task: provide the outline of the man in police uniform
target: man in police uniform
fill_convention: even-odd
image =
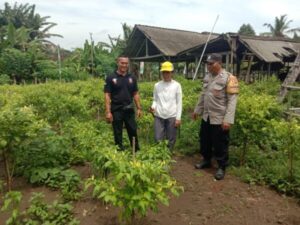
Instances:
[[[117,60],[117,64],[118,68],[114,73],[107,77],[105,83],[104,88],[105,98],[106,118],[107,122],[112,123],[115,143],[119,148],[120,150],[124,150],[122,138],[123,123],[125,125],[131,145],[133,145],[133,137],[135,137],[135,149],[139,150],[138,140],[137,135],[137,125],[135,119],[135,113],[133,100],[137,109],[137,116],[140,117],[141,115],[141,108],[136,77],[132,76],[133,75],[127,73],[128,70],[129,60],[127,56],[119,56]]]
[[[222,56],[219,54],[210,54],[207,59],[207,67],[209,72],[205,77],[203,81],[203,86],[202,93],[199,98],[198,102],[195,107],[193,115],[193,119],[196,119],[199,114],[202,118],[199,135],[199,139],[201,152],[204,160],[194,166],[197,169],[203,169],[211,166],[211,160],[213,155],[213,151],[218,164],[218,169],[215,175],[215,180],[222,180],[225,175],[225,170],[228,165],[229,130],[234,121],[237,100],[239,88],[237,78],[222,68]]]

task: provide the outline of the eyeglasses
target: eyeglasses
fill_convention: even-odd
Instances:
[[[214,65],[214,62],[208,62],[207,65],[210,66]]]

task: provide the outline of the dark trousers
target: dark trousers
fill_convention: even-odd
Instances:
[[[125,125],[130,142],[131,146],[132,146],[133,141],[133,137],[135,137],[135,149],[139,151],[139,147],[137,135],[137,125],[135,119],[135,114],[134,110],[130,110],[126,111],[122,110],[119,110],[112,113],[113,115],[113,121],[112,123],[114,136],[115,144],[118,145],[118,146],[120,150],[124,150],[122,134],[123,132],[123,127],[124,123]]]
[[[163,140],[166,139],[168,140],[168,147],[171,151],[172,150],[174,146],[176,141],[176,137],[177,129],[175,126],[176,117],[172,118],[164,119],[159,117],[155,117],[154,124],[155,141],[158,142]]]
[[[204,159],[205,160],[210,161],[213,155],[213,149],[214,151],[214,155],[216,160],[217,160],[219,166],[224,168],[229,165],[228,164],[228,158],[229,136],[229,131],[224,131],[221,126],[222,125],[211,125],[209,119],[208,119],[206,123],[204,120],[202,120],[200,128],[199,138],[201,153]]]

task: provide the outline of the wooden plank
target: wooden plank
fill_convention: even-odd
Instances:
[[[162,57],[165,55],[163,54],[158,54],[154,55],[141,57],[134,57],[130,58],[131,60],[144,61],[142,60],[152,59],[158,57]]]
[[[296,111],[300,110],[300,107],[292,107],[288,109],[291,111]]]
[[[295,86],[291,86],[297,79],[300,74],[300,66],[299,68],[300,60],[300,51],[298,51],[298,53],[294,62],[288,73],[288,74],[283,83],[281,87],[281,89],[279,93],[278,99],[281,103],[287,94],[288,90],[287,86],[288,87],[289,87],[293,89],[293,90],[297,89],[298,91],[298,87],[295,88]]]
[[[283,112],[286,114],[292,116],[300,117],[300,114],[288,112]]]
[[[289,90],[300,90],[300,86],[293,86],[287,85],[283,85],[281,86]]]

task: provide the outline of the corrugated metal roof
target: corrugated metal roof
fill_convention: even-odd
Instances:
[[[137,41],[135,35],[137,29],[144,34],[153,44],[158,50],[166,56],[175,56],[182,51],[201,44],[206,42],[209,34],[207,33],[200,33],[189,31],[180,30],[174,29],[169,29],[160,27],[156,27],[144,25],[136,25],[133,32],[132,36],[129,41],[128,47],[132,46],[131,45],[130,41]],[[211,37],[212,38],[218,37],[214,33]]]
[[[143,25],[135,25],[127,46],[125,52],[129,57],[144,58],[153,58],[153,60],[161,59],[162,55],[180,59],[186,59],[189,53],[194,53],[201,52],[210,33],[206,32],[200,33],[196,32],[158,27]],[[282,58],[293,56],[300,48],[300,43],[287,38],[262,37],[260,36],[240,36],[242,35],[228,33],[228,35],[224,35],[212,34],[206,50],[206,52],[213,52],[226,51],[230,50],[230,45],[229,47],[227,38],[235,38],[258,57],[259,59],[269,63],[276,62],[282,62]],[[148,50],[146,47],[146,43],[145,39],[149,40],[147,41]]]
[[[296,54],[295,53],[300,49],[300,43],[294,42],[290,39],[282,38],[284,39],[276,38],[275,38],[253,37],[240,36],[239,39],[242,43],[246,45],[257,57],[264,61],[269,63],[274,62],[282,62],[282,58],[285,57],[289,57]]]
[[[168,56],[176,56],[180,52],[187,49],[206,42],[209,34],[207,32],[206,34],[188,31],[173,29],[169,29],[160,27],[156,27],[141,25],[137,25],[137,28],[141,30],[153,43],[157,48],[159,48],[162,53]],[[213,34],[211,38],[217,37],[218,36]]]

